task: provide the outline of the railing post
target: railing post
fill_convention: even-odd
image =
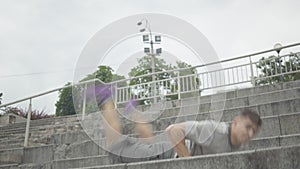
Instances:
[[[197,71],[195,71],[195,73],[194,73],[194,89],[193,90],[199,89],[200,92],[200,84],[201,83],[199,79],[199,87],[197,82],[197,77],[198,77]],[[199,94],[199,93],[196,93]],[[197,92],[198,92],[198,91]]]
[[[180,78],[180,74],[178,70],[177,74],[177,78],[178,92],[177,90],[178,94],[178,100],[182,99],[181,98],[181,91]]]
[[[256,87],[255,86],[255,80],[254,76],[253,65],[252,60],[250,55],[249,57],[250,64],[251,78],[251,82],[252,86]]]
[[[84,87],[83,101],[82,112],[82,119],[83,121],[85,116],[86,110],[86,97],[87,83],[86,83]]]
[[[25,134],[24,147],[28,147],[29,132],[30,124],[31,115],[32,109],[32,98],[30,98],[29,108],[28,109],[27,116],[26,129]]]
[[[118,97],[118,92],[117,94],[118,90],[118,84],[117,82],[113,88],[114,92],[114,96],[115,100],[114,99],[115,103],[114,101],[115,105],[115,109],[117,109],[117,107],[118,103],[117,105]],[[123,95],[125,93],[124,91]]]

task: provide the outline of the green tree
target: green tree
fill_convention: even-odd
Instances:
[[[85,84],[81,85],[77,85],[61,89],[59,92],[59,98],[56,104],[56,115],[59,116],[71,115],[81,111],[82,107],[84,88]],[[103,65],[99,66],[97,70],[91,74],[88,75],[79,82],[82,82],[97,78],[104,82],[108,83],[117,80],[125,79],[125,77],[113,73],[113,69],[111,67],[107,66],[101,66]],[[92,102],[87,101],[86,106],[86,112],[92,112],[97,111],[98,107]],[[99,85],[99,84],[96,80],[95,83],[90,83],[86,84],[88,89],[91,85],[95,85],[95,86]],[[70,82],[65,85],[67,86],[71,84]],[[78,103],[74,103],[75,100]]]
[[[130,85],[135,86],[131,88],[133,97],[141,99],[145,96],[145,99],[141,100],[139,104],[143,104],[151,102],[147,97],[151,96],[152,93],[150,84],[146,84],[152,81],[152,74],[151,76],[152,70],[152,56],[147,55],[139,59],[138,60],[138,64],[136,67],[132,68],[130,72],[129,73],[130,78],[131,76]],[[157,80],[172,79],[176,79],[177,75],[176,72],[172,71],[168,72],[163,72],[163,71],[185,68],[184,69],[177,72],[181,75],[179,76],[194,74],[192,73],[196,73],[196,69],[192,68],[191,65],[186,64],[188,63],[178,61],[175,66],[170,64],[167,64],[165,60],[155,57],[154,58],[155,68],[155,72],[161,72],[163,73],[159,73],[155,75],[155,79]],[[178,87],[176,82],[174,85],[170,85],[171,81],[168,81],[163,85],[168,87],[173,86],[170,88],[163,89],[165,90],[171,92],[177,91]],[[177,94],[173,95],[169,95],[164,99],[170,99],[172,100],[177,99]],[[146,75],[138,78],[133,78],[142,75]],[[199,84],[200,83],[199,79],[197,79],[197,83]],[[158,86],[156,86],[156,90],[158,91]],[[189,69],[186,68],[191,68]]]
[[[152,73],[152,56],[147,55],[139,59],[138,60],[138,66],[132,68],[128,75],[131,77],[135,77]],[[172,65],[168,64],[166,64],[165,60],[154,57],[155,68],[155,72],[159,72],[173,69]],[[137,84],[146,83],[152,81],[152,77],[150,74],[149,76],[145,76],[140,78],[135,78],[130,81],[130,84]],[[162,74],[157,74],[155,77],[155,79],[166,79],[171,74],[167,73],[160,73]]]
[[[255,84],[258,85],[272,84],[276,83],[292,81],[300,79],[300,71],[299,73],[300,67],[300,53],[291,53],[287,56],[282,56],[284,57],[276,56],[269,56],[268,58],[264,58],[264,57],[260,59],[256,66],[260,69],[261,73],[258,77],[255,77]]]
[[[81,80],[81,82],[97,78],[98,79],[100,79],[102,81],[108,83],[106,82],[111,82],[113,79],[113,69],[111,67],[107,66],[101,66],[103,65],[97,67],[99,68],[94,72],[91,74],[87,75],[87,77]]]
[[[56,116],[62,116],[76,114],[73,102],[72,93],[72,87],[66,87],[68,88],[64,88],[59,91],[59,99],[55,105],[56,107]],[[68,86],[72,84],[69,82],[64,86]]]

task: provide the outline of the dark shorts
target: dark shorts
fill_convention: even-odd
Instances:
[[[175,152],[170,142],[162,142],[154,143],[150,144],[144,143],[136,139],[130,138],[126,136],[124,136],[124,137],[112,145],[110,149],[110,155],[114,163],[126,163],[135,162],[146,161],[164,159],[169,159],[174,157],[175,153]]]

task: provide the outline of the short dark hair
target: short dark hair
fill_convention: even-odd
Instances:
[[[256,111],[255,110],[247,109],[243,109],[240,114],[241,117],[248,117],[255,125],[256,123],[256,126],[260,127],[262,125],[262,121],[260,117]]]

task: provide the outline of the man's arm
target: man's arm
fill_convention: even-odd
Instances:
[[[171,142],[174,146],[174,148],[177,153],[180,157],[187,157],[191,156],[185,143],[185,123],[178,123],[180,124],[175,124],[171,125],[166,128],[166,131],[169,137]]]

